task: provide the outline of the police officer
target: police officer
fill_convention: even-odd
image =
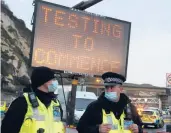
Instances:
[[[122,85],[124,81],[125,83],[125,77],[119,74],[110,72],[107,72],[102,75],[102,79],[104,80],[105,90],[98,99],[97,101],[93,102],[89,105],[84,113],[80,119],[78,123],[77,128],[78,133],[121,133],[119,132],[126,133],[143,133],[141,120],[137,112],[135,107],[131,102],[129,98],[123,93],[122,92],[123,90]],[[127,118],[128,114],[130,115],[131,113],[131,117]]]
[[[50,68],[44,67],[38,67],[33,70],[31,77],[31,79],[32,85],[31,83],[32,91],[30,92],[24,93],[23,95],[15,99],[12,103],[6,114],[5,118],[3,119],[1,129],[2,133],[56,133],[65,133],[65,129],[63,124],[61,121],[60,110],[60,106],[58,101],[54,102],[54,93],[58,88],[58,82],[55,78],[55,74]]]

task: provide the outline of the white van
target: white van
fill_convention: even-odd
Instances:
[[[85,111],[88,105],[94,101],[97,100],[97,96],[92,92],[87,92],[77,91],[76,94],[75,110],[75,121],[77,122],[81,117]]]
[[[90,103],[96,100],[97,100],[97,95],[96,97],[95,93],[91,92],[81,91],[77,91],[76,93],[75,108],[75,122],[77,122],[83,114],[85,111],[85,110]],[[62,106],[63,112],[63,119],[66,120],[67,118],[66,107],[64,98],[62,86],[59,86],[59,88],[58,92],[55,92],[55,94],[59,94],[58,96],[58,100],[59,100]],[[66,102],[66,104],[69,104],[68,101],[70,99],[71,87],[73,86],[69,85],[65,85],[64,87],[64,91]]]

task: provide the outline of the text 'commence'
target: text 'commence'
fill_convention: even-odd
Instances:
[[[59,52],[58,52],[54,50],[49,50],[41,48],[36,48],[34,54],[34,62],[39,65],[43,65],[45,64],[50,66],[54,66],[58,68],[62,67],[70,69],[71,68],[75,70],[80,69],[80,70],[96,72],[117,71],[116,70],[120,68],[120,62],[116,61],[115,61],[104,59],[89,57],[88,55],[86,56],[77,56],[70,54]]]

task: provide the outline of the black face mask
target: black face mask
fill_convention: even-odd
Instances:
[[[49,97],[53,99],[57,97],[57,94],[54,94],[54,92],[50,92],[46,94],[50,96]]]
[[[47,93],[37,89],[35,90],[34,91],[36,95],[39,99],[41,102],[45,104],[45,106],[49,106],[49,105],[53,99],[55,99],[57,95],[52,92]]]
[[[35,89],[34,91],[36,95],[36,96],[40,97],[44,99],[53,99],[58,95],[54,94],[54,92],[47,92],[49,93],[45,92],[41,91],[42,90]]]

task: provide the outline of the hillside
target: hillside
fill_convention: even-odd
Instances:
[[[25,25],[24,21],[15,17],[13,13],[3,1],[2,0],[1,7],[1,87],[2,91],[6,91],[13,92],[20,89],[24,86],[29,84],[30,80],[29,75],[31,69],[29,67],[29,56],[30,46],[31,36],[31,32]]]

